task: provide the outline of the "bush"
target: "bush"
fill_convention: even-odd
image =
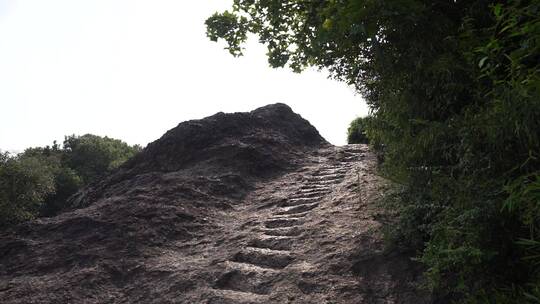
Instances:
[[[37,157],[29,156],[11,157],[7,154],[3,154],[0,160],[0,229],[12,225],[34,218],[38,213],[46,196],[54,192],[55,188],[54,181],[53,168],[48,164]]]
[[[49,194],[44,200],[41,208],[39,214],[46,217],[54,216],[67,207],[66,203],[68,198],[79,190],[83,185],[82,179],[80,177],[72,168],[62,167],[55,170],[54,182],[55,184],[55,192]]]
[[[40,216],[54,216],[66,208],[67,199],[82,187],[109,173],[140,150],[140,146],[130,146],[119,140],[87,134],[79,137],[74,135],[66,137],[63,149],[54,142],[52,146],[29,148],[19,155],[14,157],[6,153],[0,153],[0,229]]]
[[[130,146],[120,140],[88,134],[81,136],[74,135],[66,137],[64,141],[64,148],[62,152],[62,162],[68,167],[74,170],[81,178],[83,183],[87,184],[108,173],[130,158],[141,149],[137,146]]]
[[[368,121],[368,117],[358,117],[351,122],[349,127],[347,131],[347,140],[348,144],[368,144],[369,142],[366,131]]]

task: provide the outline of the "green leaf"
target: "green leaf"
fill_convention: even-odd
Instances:
[[[500,3],[498,4],[493,7],[493,11],[496,17],[500,17],[502,10],[502,6]]]
[[[481,68],[483,67],[485,63],[488,58],[487,56],[483,57],[479,62],[478,67]]]

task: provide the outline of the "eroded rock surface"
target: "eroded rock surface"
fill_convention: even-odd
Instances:
[[[311,125],[281,103],[261,108],[249,113],[219,114],[200,120],[186,122],[171,130],[110,176],[82,191],[72,199],[74,209],[54,218],[37,220],[0,234],[0,303],[345,303],[429,303],[413,286],[420,281],[418,268],[406,256],[384,252],[380,223],[377,219],[382,209],[375,204],[383,182],[375,173],[375,157],[364,144],[335,147],[328,144]]]

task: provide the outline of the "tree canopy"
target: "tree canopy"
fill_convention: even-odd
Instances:
[[[367,125],[369,118],[367,117],[358,117],[351,122],[347,131],[347,140],[348,144],[366,144],[370,142],[366,133]]]
[[[62,161],[70,168],[76,171],[86,184],[91,182],[114,169],[131,157],[141,149],[137,146],[132,147],[120,140],[107,137],[102,137],[89,134],[81,136],[70,135],[66,137],[63,144],[64,148],[62,152]]]
[[[82,187],[97,180],[112,171],[140,150],[140,146],[130,146],[120,140],[88,134],[81,136],[66,136],[63,147],[54,142],[52,146],[29,148],[18,155],[12,156],[7,153],[0,153],[0,228],[9,226],[40,216],[54,216],[67,207],[66,203],[67,199]]]
[[[15,158],[11,158],[8,154],[4,153],[0,157],[0,227],[12,225],[33,218],[39,210],[44,199],[50,194],[54,192],[54,179],[53,170],[49,164],[37,157],[31,156],[23,156]]]

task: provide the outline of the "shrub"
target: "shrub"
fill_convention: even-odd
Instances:
[[[109,173],[140,150],[140,146],[130,146],[119,140],[87,134],[79,137],[74,135],[66,137],[63,149],[54,142],[52,147],[50,146],[27,149],[18,156],[11,156],[6,153],[0,153],[0,228],[7,227],[40,216],[54,216],[66,208],[67,199],[82,187]]]
[[[368,117],[358,117],[351,122],[348,128],[347,133],[347,142],[350,144],[366,144],[370,142],[367,136],[366,130],[368,121]]]
[[[34,218],[37,214],[46,196],[54,192],[55,188],[53,170],[47,163],[36,157],[31,156],[11,157],[5,154],[1,157],[0,166],[0,227],[6,227],[12,225]]]
[[[81,136],[67,136],[64,141],[64,148],[62,152],[62,162],[68,167],[74,170],[81,178],[85,185],[108,173],[117,167],[138,152],[139,148],[136,146],[133,147],[120,140],[88,134]]]

